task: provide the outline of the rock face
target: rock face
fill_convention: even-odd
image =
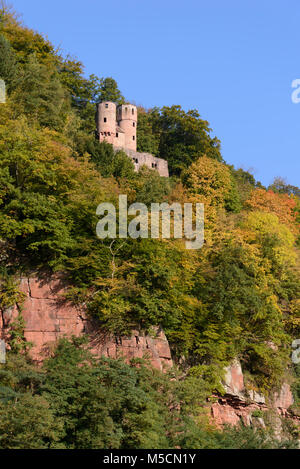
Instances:
[[[281,389],[271,395],[267,401],[265,396],[253,390],[245,388],[241,365],[238,360],[234,360],[230,366],[225,369],[225,376],[223,384],[225,391],[224,396],[212,396],[211,413],[214,423],[219,427],[228,424],[235,425],[242,421],[246,425],[250,425],[254,423],[257,425],[264,426],[264,421],[261,417],[265,411],[273,410],[277,427],[281,426],[280,417],[286,417],[294,420],[294,422],[299,426],[299,419],[290,412],[289,408],[294,402],[291,390],[288,383],[283,383]]]
[[[234,360],[231,365],[225,368],[225,376],[223,386],[227,394],[238,397],[243,397],[244,385],[244,379],[242,370],[240,362],[238,360]]]
[[[83,310],[66,301],[64,295],[66,288],[64,280],[58,276],[45,279],[29,278],[21,278],[20,283],[20,290],[25,294],[25,300],[21,311],[25,322],[25,338],[34,345],[30,352],[34,360],[40,362],[48,355],[56,341],[60,338],[66,336],[88,334],[91,352],[98,356],[104,356],[112,358],[124,357],[127,361],[133,358],[147,358],[151,365],[160,370],[165,370],[173,365],[169,345],[164,332],[158,328],[154,330],[152,335],[147,335],[138,330],[133,330],[129,337],[120,337],[104,334],[95,323],[86,316]],[[234,360],[231,365],[226,368],[223,386],[226,393],[222,396],[212,396],[208,403],[213,421],[219,427],[228,424],[236,425],[241,421],[248,425],[255,423],[263,426],[264,422],[261,416],[263,412],[272,408],[277,416],[280,425],[280,417],[297,418],[290,413],[289,408],[293,403],[293,397],[289,386],[286,382],[267,402],[265,397],[254,390],[246,389],[241,365],[238,360]],[[9,333],[12,322],[17,318],[19,311],[18,304],[16,306],[0,313],[0,339],[5,340],[9,345]]]
[[[279,392],[275,392],[273,398],[273,406],[278,409],[282,415],[286,415],[287,411],[289,408],[294,402],[293,396],[290,387],[287,383],[283,383],[283,384]]]
[[[123,357],[127,360],[134,358],[144,358],[149,359],[151,364],[158,369],[162,370],[172,365],[171,355],[168,342],[162,330],[156,329],[153,336],[145,335],[139,331],[133,331],[130,337],[118,337],[101,333],[93,322],[87,318],[83,311],[64,299],[65,287],[63,280],[57,276],[50,279],[22,278],[20,282],[20,289],[25,295],[25,300],[21,311],[25,322],[25,329],[24,334],[27,341],[31,342],[33,346],[30,352],[33,359],[39,362],[43,360],[55,342],[61,337],[74,335],[79,336],[85,333],[89,335],[92,352],[98,356],[102,355],[113,358]],[[10,325],[18,315],[18,305],[1,313],[0,318],[0,338],[8,338]]]

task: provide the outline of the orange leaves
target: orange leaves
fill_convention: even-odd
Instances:
[[[277,216],[281,223],[288,225],[292,231],[299,231],[299,226],[296,222],[296,215],[295,211],[296,205],[296,200],[288,195],[284,194],[275,193],[270,190],[267,191],[263,189],[255,189],[252,193],[246,204],[251,210],[268,212],[277,215]]]

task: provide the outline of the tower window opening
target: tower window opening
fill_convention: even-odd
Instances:
[[[132,114],[134,114],[134,108],[132,108]]]
[[[104,122],[107,122],[107,118],[105,116],[104,118]]]
[[[105,107],[106,108],[108,108],[108,104],[106,102]]]
[[[134,142],[135,139],[135,136],[132,137]]]
[[[116,133],[116,138],[118,138],[118,133]]]
[[[135,127],[135,122],[133,122],[133,127]]]

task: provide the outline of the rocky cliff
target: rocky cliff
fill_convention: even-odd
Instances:
[[[226,424],[235,425],[241,421],[246,425],[256,424],[265,427],[265,416],[271,420],[279,435],[282,430],[282,418],[288,419],[298,426],[300,424],[300,420],[290,409],[294,401],[289,383],[283,383],[280,389],[270,394],[267,398],[263,395],[245,385],[244,378],[240,362],[235,359],[232,364],[226,368],[223,386],[226,394],[219,396],[214,396],[210,399],[211,405],[211,410],[213,421],[219,426]]]
[[[93,321],[87,318],[83,310],[66,301],[64,297],[65,291],[65,282],[58,276],[50,279],[24,278],[20,279],[20,289],[25,295],[25,300],[21,310],[25,323],[24,335],[27,341],[32,343],[31,357],[38,362],[43,360],[55,342],[61,337],[74,335],[78,336],[84,333],[88,334],[92,352],[99,355],[115,358],[123,356],[127,360],[134,358],[144,358],[149,359],[151,364],[158,369],[162,370],[167,367],[172,366],[171,354],[168,342],[163,331],[156,329],[152,335],[146,335],[135,329],[130,337],[118,337],[101,333]],[[11,324],[17,318],[20,306],[16,306],[2,312],[0,319],[0,338],[8,339]]]
[[[124,357],[127,361],[133,358],[147,358],[152,366],[160,370],[165,370],[173,365],[169,344],[163,331],[157,328],[151,336],[135,329],[129,337],[119,337],[105,334],[99,330],[94,322],[88,318],[83,310],[66,301],[64,295],[66,290],[64,280],[60,276],[42,279],[26,277],[20,279],[20,290],[25,294],[25,300],[21,310],[25,323],[24,333],[26,340],[32,343],[31,356],[38,362],[42,361],[49,353],[58,339],[65,336],[88,334],[91,349],[94,354],[99,356],[103,355],[112,358]],[[293,397],[288,383],[284,383],[279,391],[275,392],[267,403],[265,397],[254,390],[246,388],[240,362],[236,359],[225,371],[224,388],[226,393],[221,396],[212,396],[208,403],[213,421],[218,427],[227,424],[235,425],[242,420],[248,426],[255,421],[264,426],[263,413],[272,409],[277,420],[277,428],[281,428],[280,417],[286,417],[299,423],[299,419],[288,409],[293,403]],[[0,338],[5,340],[9,345],[9,333],[12,322],[17,318],[19,311],[19,305],[13,307],[0,313]]]

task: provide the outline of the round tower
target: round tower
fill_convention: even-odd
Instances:
[[[111,102],[100,102],[97,107],[97,129],[99,136],[100,142],[105,140],[109,143],[114,144],[114,141],[116,133],[116,107],[115,103]]]
[[[118,124],[125,134],[125,148],[130,149],[136,151],[136,139],[137,117],[137,110],[136,106],[129,104],[126,104],[118,106],[117,111],[117,118]]]

